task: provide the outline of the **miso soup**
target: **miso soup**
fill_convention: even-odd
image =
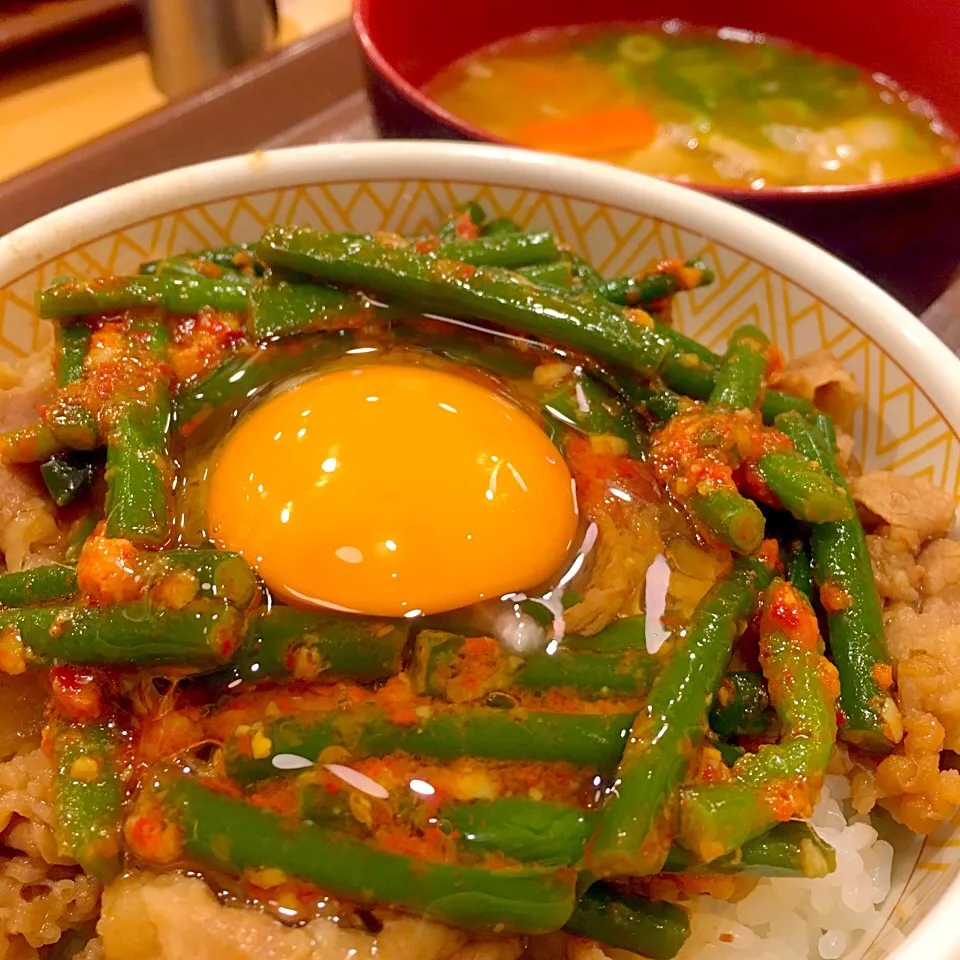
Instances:
[[[426,92],[448,111],[493,134],[532,148],[603,160],[645,173],[687,182],[759,189],[767,187],[861,184],[912,177],[944,169],[960,162],[957,141],[928,104],[911,95],[886,76],[868,74],[854,66],[742,30],[725,28],[711,34],[671,21],[661,25],[540,30],[481,49],[447,67],[426,85]]]

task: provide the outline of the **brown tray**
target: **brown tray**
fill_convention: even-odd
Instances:
[[[350,23],[342,23],[259,59],[230,74],[210,88],[171,102],[165,107],[0,184],[0,235],[55,209],[107,188],[179,166],[253,150],[331,141],[376,139],[363,88],[361,61]]]

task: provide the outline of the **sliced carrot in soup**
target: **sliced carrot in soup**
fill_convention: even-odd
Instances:
[[[643,148],[653,141],[657,132],[657,120],[646,111],[637,107],[622,107],[576,116],[532,122],[520,128],[512,137],[519,143],[540,150],[589,157]]]

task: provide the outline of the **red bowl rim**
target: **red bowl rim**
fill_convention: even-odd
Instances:
[[[736,202],[754,201],[846,199],[889,197],[917,190],[927,189],[960,181],[960,163],[946,169],[912,177],[866,184],[832,185],[815,185],[753,189],[702,184],[664,177],[667,181]],[[384,56],[369,31],[366,13],[372,0],[353,0],[353,26],[362,49],[369,63],[391,87],[422,112],[472,140],[517,147],[524,146],[477,127],[446,110],[403,77]]]

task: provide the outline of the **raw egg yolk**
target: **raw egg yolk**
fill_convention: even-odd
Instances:
[[[577,523],[575,494],[567,465],[541,428],[510,401],[478,383],[447,372],[414,365],[374,364],[317,375],[280,392],[244,416],[230,432],[214,459],[207,488],[210,534],[220,547],[242,553],[274,593],[290,601],[374,615],[411,616],[454,609],[541,583],[560,568],[572,543]]]

